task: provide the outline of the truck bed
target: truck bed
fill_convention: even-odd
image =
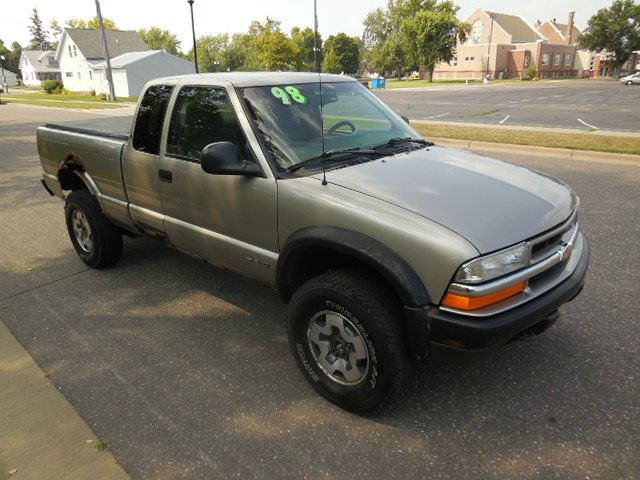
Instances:
[[[112,117],[60,123],[49,123],[44,126],[47,128],[83,134],[110,138],[125,141],[129,139],[133,120],[133,116],[119,116],[117,117]]]

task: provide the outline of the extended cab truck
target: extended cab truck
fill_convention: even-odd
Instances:
[[[320,394],[344,408],[365,414],[388,406],[410,376],[411,362],[427,360],[431,341],[461,349],[483,349],[506,343],[519,336],[541,333],[558,318],[558,307],[574,298],[583,286],[590,251],[578,225],[578,197],[563,183],[513,164],[435,146],[421,138],[410,126],[358,82],[342,76],[295,73],[232,73],[180,76],[149,82],[132,119],[41,126],[36,133],[45,189],[65,200],[66,223],[71,240],[80,258],[94,269],[112,266],[122,254],[122,236],[152,235],[183,251],[275,287],[290,309],[288,331],[292,352],[306,378]]]

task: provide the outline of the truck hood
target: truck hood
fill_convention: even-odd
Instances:
[[[467,239],[483,254],[497,250],[535,236],[559,224],[568,218],[576,206],[577,198],[569,188],[558,180],[516,165],[465,152],[439,147],[431,147],[330,171],[326,175],[329,183],[367,195],[415,213],[449,228]],[[321,178],[321,174],[313,177]]]

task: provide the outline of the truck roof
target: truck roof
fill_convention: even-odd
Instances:
[[[237,87],[247,87],[292,84],[314,83],[318,82],[320,75],[323,83],[356,81],[351,77],[343,75],[329,74],[325,73],[321,74],[310,72],[222,72],[220,73],[214,73],[194,74],[174,76],[156,79],[150,84],[179,84],[183,83],[200,84],[219,84],[228,82]]]

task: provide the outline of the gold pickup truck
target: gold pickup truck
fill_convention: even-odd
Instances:
[[[283,301],[290,303],[288,331],[292,352],[307,380],[320,394],[344,408],[361,413],[377,412],[390,404],[410,377],[411,363],[427,361],[432,342],[458,349],[479,349],[500,346],[520,336],[541,333],[558,319],[558,307],[574,298],[583,287],[590,251],[578,225],[578,198],[564,183],[512,164],[437,146],[421,138],[411,126],[355,80],[338,75],[264,72],[191,75],[155,80],[147,85],[133,118],[46,125],[36,131],[46,191],[65,200],[66,222],[71,241],[82,261],[94,268],[112,267],[123,252],[123,236],[151,235],[184,252],[275,287]]]

